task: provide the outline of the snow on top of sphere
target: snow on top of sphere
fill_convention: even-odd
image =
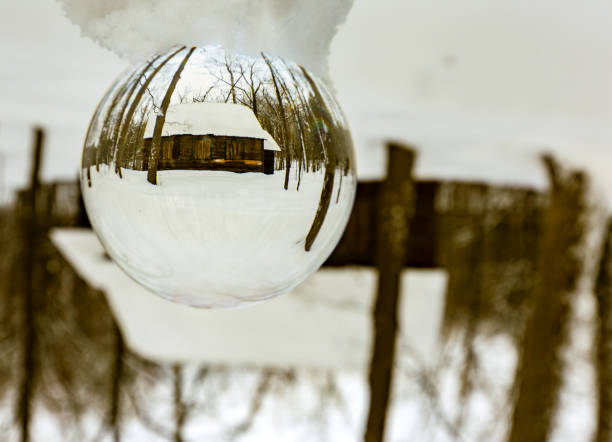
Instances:
[[[212,135],[256,138],[264,140],[264,149],[277,151],[281,150],[277,143],[269,133],[262,128],[252,110],[246,106],[232,103],[217,103],[207,102],[205,103],[184,103],[170,106],[166,112],[164,125],[162,129],[162,136],[181,135]],[[153,113],[149,118],[145,130],[144,137],[150,139],[153,135],[156,119]]]
[[[82,35],[91,38],[102,46],[133,62],[139,61],[155,53],[177,44],[205,46],[210,45],[221,45],[231,51],[248,55],[258,55],[261,51],[297,61],[322,78],[327,79],[327,60],[331,41],[336,33],[338,26],[344,22],[354,0],[312,0],[290,1],[268,0],[98,0],[59,0],[68,18],[81,28]]]

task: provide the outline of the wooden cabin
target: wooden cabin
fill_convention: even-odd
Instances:
[[[250,108],[241,105],[225,103],[190,103],[171,106],[166,113],[165,123],[162,132],[158,170],[221,170],[241,173],[246,172],[259,172],[273,175],[275,154],[280,148],[270,134],[264,130]],[[156,118],[152,115],[145,129],[143,159],[143,170],[147,169]]]
[[[235,172],[261,172],[268,174],[274,174],[274,150],[264,150],[264,140],[256,138],[206,135],[171,135],[162,137],[160,158],[157,170],[189,169],[202,170],[223,170]],[[152,138],[147,138],[144,145],[145,159],[144,168],[146,171],[148,158],[151,148]]]

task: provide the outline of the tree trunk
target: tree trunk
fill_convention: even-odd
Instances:
[[[125,347],[122,334],[117,325],[115,325],[115,358],[111,382],[110,426],[113,432],[113,438],[114,442],[120,442],[121,438],[121,393],[124,369],[124,363]]]
[[[479,213],[465,221],[472,237],[469,243],[457,245],[450,256],[452,257],[447,269],[448,279],[444,317],[446,320],[443,334],[449,335],[448,329],[457,316],[463,317],[465,326],[463,341],[464,358],[459,378],[460,383],[459,394],[459,403],[467,403],[474,387],[473,381],[477,375],[478,364],[478,356],[474,343],[481,320],[481,311],[486,295],[486,289],[483,285],[486,272],[483,272],[483,266],[488,262],[485,249],[485,231],[483,213]],[[467,407],[460,407],[454,425],[457,432],[461,431],[468,411]],[[486,208],[487,195],[485,186],[471,198],[478,196]],[[448,301],[455,298],[455,302]]]
[[[282,144],[285,161],[285,170],[284,189],[287,190],[290,175],[291,163],[291,159],[290,144],[288,140],[288,126],[287,119],[277,79],[273,68],[271,62],[263,52],[261,54],[269,68],[272,78],[278,103],[279,111],[281,117],[282,129]]]
[[[414,161],[413,151],[391,144],[388,150],[388,178],[383,182],[379,199],[379,216],[377,229],[376,262],[379,273],[377,295],[374,310],[374,320],[373,347],[369,373],[370,395],[370,405],[364,439],[367,442],[381,442],[384,436],[385,424],[392,384],[397,330],[398,330],[398,306],[400,290],[400,277],[407,251],[410,221],[414,211],[414,185],[412,177],[412,168]]]
[[[32,412],[36,383],[38,375],[38,362],[37,357],[38,347],[37,324],[35,312],[35,291],[40,289],[36,284],[35,279],[38,273],[36,262],[36,255],[38,247],[39,229],[38,221],[36,217],[37,196],[40,185],[39,176],[41,167],[44,137],[44,132],[40,128],[35,130],[35,138],[33,152],[32,167],[29,188],[26,194],[28,198],[24,202],[22,227],[23,231],[23,268],[17,270],[19,275],[23,275],[23,290],[21,294],[23,302],[23,325],[24,331],[21,375],[22,375],[18,396],[18,416],[21,434],[21,442],[30,442],[30,425],[32,418]]]
[[[124,150],[119,148],[119,134],[123,123],[123,119],[131,97],[135,91],[138,85],[140,80],[157,60],[162,56],[158,55],[151,59],[151,60],[140,72],[134,81],[132,86],[129,90],[119,114],[118,122],[114,127],[111,139],[113,141],[113,145],[115,168],[115,172],[119,174],[122,178],[121,168],[121,164],[123,157],[122,152]]]
[[[306,173],[308,173],[312,166],[313,172],[315,167],[310,164],[314,159],[311,151],[310,159],[306,151],[306,144],[304,141],[303,136],[306,131],[303,125],[301,116],[299,115],[298,108],[293,100],[295,112],[297,116],[297,119],[300,123],[301,138],[302,150],[302,155],[305,163],[304,165]],[[294,88],[297,95],[297,98],[305,112],[309,114],[312,119],[311,124],[314,124],[315,117],[313,116],[311,111],[308,107],[307,102],[301,91],[296,77],[294,73],[290,69],[289,72],[294,84]],[[304,116],[304,120],[306,120],[308,116]]]
[[[123,153],[127,147],[127,134],[137,107],[152,81],[167,62],[184,49],[186,48],[182,46],[167,57],[162,61],[146,80],[140,88],[129,108],[122,124],[121,129],[116,148],[119,150],[119,161],[123,161]]]
[[[599,404],[596,434],[594,438],[594,442],[608,442],[612,440],[612,317],[612,218],[608,222],[607,230],[604,238],[595,290],[597,304],[596,347],[596,357],[595,364],[597,376],[597,382],[599,393]]]
[[[127,84],[122,84],[115,92],[112,100],[106,112],[101,132],[100,141],[96,150],[96,171],[99,171],[99,166],[100,162],[105,163],[109,157],[112,157],[112,149],[109,145],[109,142],[113,140],[109,135],[109,131],[112,120],[113,112],[123,96],[127,88]],[[116,122],[117,126],[121,122]]]
[[[303,137],[305,131],[296,105],[293,98],[290,93],[287,87],[284,83],[280,83],[286,96],[295,120],[299,129],[299,133],[298,135],[300,143],[301,149],[299,153],[298,162],[298,177],[296,189],[298,192],[301,183],[301,179],[303,164],[306,155],[305,150],[305,146]],[[288,184],[287,179],[286,182]]]
[[[234,74],[232,68],[232,64],[226,55],[225,62],[226,70],[228,71],[230,78],[230,91],[232,99],[232,104],[237,104],[236,94],[235,87],[235,81]]]
[[[258,90],[261,85],[261,83],[259,84],[257,88],[256,89],[254,85],[253,74],[253,65],[251,65],[250,70],[250,87],[252,99],[252,109],[254,114],[257,119],[258,117],[257,95]]]
[[[301,185],[302,167],[302,162],[303,162],[302,158],[299,158],[298,165],[298,178],[296,188],[297,191],[299,191],[300,183]]]
[[[147,180],[152,184],[157,185],[157,171],[160,153],[161,135],[165,120],[165,115],[169,106],[171,97],[180,78],[180,76],[186,64],[196,47],[192,47],[183,60],[175,73],[163,99],[159,115],[157,115],[151,145],[151,150],[148,165],[148,169]]]
[[[321,141],[321,147],[325,156],[325,176],[319,206],[312,225],[305,242],[305,250],[309,251],[313,244],[325,219],[330,202],[333,190],[333,185],[337,163],[336,148],[332,143],[327,150],[320,132],[318,134]],[[336,139],[335,135],[336,129],[332,116],[328,112],[325,103],[317,85],[305,69],[301,67],[302,71],[313,91],[318,108],[318,117],[324,121],[332,137],[332,141]]]
[[[174,401],[175,421],[175,425],[173,437],[173,442],[183,442],[183,437],[182,435],[187,413],[186,406],[183,399],[183,384],[182,370],[179,364],[173,365],[174,391]]]
[[[515,380],[518,394],[515,405],[509,438],[509,442],[542,442],[549,437],[558,401],[563,366],[561,350],[567,336],[570,297],[576,288],[576,282],[582,270],[582,263],[576,252],[584,236],[583,226],[585,177],[579,173],[566,177],[560,176],[559,168],[552,158],[544,157],[551,183],[551,199],[545,215],[539,253],[539,277],[534,290],[534,308],[527,322],[522,344],[522,350]]]
[[[327,214],[332,197],[335,174],[335,156],[331,155],[326,166],[323,184],[318,208],[314,219],[310,229],[306,237],[305,246],[305,251],[310,251],[315,240],[323,224]]]

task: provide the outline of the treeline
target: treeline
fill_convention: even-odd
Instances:
[[[501,429],[501,440],[530,442],[550,440],[559,425],[558,414],[564,405],[561,400],[563,386],[571,375],[566,354],[575,322],[572,312],[579,296],[592,296],[582,291],[584,281],[592,278],[596,305],[594,321],[595,337],[591,345],[593,358],[584,358],[595,370],[598,401],[598,419],[592,441],[610,440],[612,417],[609,380],[612,367],[610,329],[611,320],[610,300],[610,227],[602,234],[601,259],[594,269],[587,268],[589,242],[594,237],[589,229],[598,228],[594,222],[593,207],[587,203],[588,177],[580,171],[564,168],[550,156],[543,156],[543,163],[548,175],[550,186],[547,193],[511,192],[485,185],[444,190],[437,201],[439,211],[451,211],[463,219],[458,229],[452,216],[446,217],[443,225],[437,227],[439,240],[438,253],[449,272],[442,329],[444,345],[459,344],[462,348],[458,374],[458,400],[464,405],[477,396],[498,396],[500,385],[493,379],[485,379],[483,365],[488,356],[482,340],[500,335],[510,338],[518,356],[514,378],[494,415],[500,416],[498,422],[481,422],[482,435]],[[465,433],[469,417],[467,408],[462,409],[447,424],[448,432],[457,436]]]
[[[254,58],[229,54],[219,49],[190,49],[183,47],[154,57],[125,78],[118,81],[97,108],[86,139],[82,167],[90,180],[90,166],[98,169],[101,164],[112,165],[116,173],[121,174],[121,167],[142,170],[146,168],[156,174],[155,165],[159,156],[159,139],[168,107],[178,103],[219,102],[240,104],[250,108],[264,129],[272,135],[282,150],[276,158],[276,169],[285,171],[284,187],[288,189],[292,167],[297,168],[295,187],[299,188],[302,173],[314,172],[324,168],[340,169],[345,176],[354,167],[352,155],[352,142],[344,116],[324,84],[313,78],[303,67],[264,55]],[[152,148],[147,153],[143,141],[145,128],[150,118],[155,118]],[[155,181],[154,175],[149,181]]]

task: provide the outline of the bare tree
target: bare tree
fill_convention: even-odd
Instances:
[[[287,190],[291,166],[291,157],[290,144],[288,141],[288,124],[280,89],[274,69],[269,58],[262,52],[261,54],[267,65],[270,71],[278,105],[278,110],[281,121],[281,128],[283,152],[285,159],[285,172],[284,189]]]
[[[606,228],[595,289],[597,305],[596,332],[596,355],[594,363],[597,376],[599,403],[596,434],[594,438],[594,442],[607,442],[612,440],[612,312],[612,219],[610,219]]]
[[[325,156],[325,173],[323,185],[319,203],[315,217],[306,238],[305,245],[305,250],[309,252],[322,226],[327,214],[331,200],[335,175],[336,163],[337,160],[334,146],[330,146],[326,147],[322,139],[322,146]],[[314,93],[314,102],[313,107],[317,108],[317,116],[323,120],[329,130],[334,131],[335,124],[332,117],[327,110],[322,96],[316,83],[304,68],[301,68],[303,73]],[[332,133],[332,139],[335,138]]]
[[[261,81],[255,78],[255,62],[249,63],[248,72],[248,78],[243,66],[240,65],[241,72],[241,76],[246,82],[249,88],[246,94],[246,98],[249,100],[248,103],[242,103],[248,105],[252,109],[255,116],[258,117],[258,110],[257,95],[262,85]]]
[[[33,405],[36,383],[39,376],[37,319],[35,314],[37,297],[35,291],[43,289],[40,278],[40,270],[36,265],[37,244],[40,234],[36,213],[38,192],[40,187],[40,175],[44,137],[44,133],[42,129],[36,129],[33,153],[33,160],[27,199],[24,210],[23,235],[25,242],[23,249],[24,254],[22,263],[24,268],[20,272],[23,277],[23,286],[21,295],[23,300],[23,349],[21,369],[22,376],[18,396],[18,417],[20,424],[21,442],[30,442],[30,423],[32,419]]]
[[[151,146],[151,150],[149,158],[147,180],[152,184],[157,185],[157,169],[160,155],[161,135],[164,123],[165,123],[165,114],[169,106],[171,97],[180,78],[180,76],[186,64],[196,47],[192,47],[187,54],[177,69],[167,90],[161,105],[160,114],[156,117]]]
[[[113,151],[115,166],[115,172],[121,176],[121,161],[120,163],[121,156],[118,142],[119,140],[119,132],[122,125],[123,119],[131,98],[141,79],[151,67],[162,55],[157,55],[150,60],[132,81],[132,85],[129,90],[124,100],[124,103],[119,112],[116,123],[114,126],[111,138],[114,142],[112,151]]]
[[[114,326],[115,341],[115,349],[113,369],[111,379],[112,379],[110,405],[109,425],[113,432],[113,438],[115,442],[120,442],[121,438],[121,429],[122,431],[121,420],[122,390],[124,379],[124,364],[125,346],[123,336],[117,325]]]
[[[236,87],[236,82],[234,78],[233,65],[231,58],[227,55],[226,54],[225,61],[225,67],[230,77],[230,92],[232,99],[232,103],[237,104],[236,96],[236,92],[235,85]]]
[[[304,139],[305,129],[299,110],[287,86],[284,82],[281,82],[282,89],[288,101],[290,111],[293,116],[295,124],[295,128],[297,129],[297,138],[299,139],[300,147],[298,158],[298,180],[296,190],[299,190],[300,184],[301,182],[302,168],[306,155],[306,148]]]
[[[104,161],[106,163],[110,154],[111,148],[110,146],[111,140],[110,132],[112,132],[111,128],[113,121],[113,112],[127,90],[129,82],[125,82],[122,86],[117,89],[114,94],[105,116],[100,139],[97,148],[95,162],[96,171],[99,171],[100,162]]]
[[[121,130],[117,139],[116,148],[118,152],[116,160],[118,164],[122,164],[124,159],[125,152],[127,148],[127,138],[129,129],[132,127],[132,120],[137,108],[141,101],[143,96],[148,89],[150,84],[159,72],[167,63],[171,59],[186,47],[182,46],[165,58],[145,80],[138,91],[135,97],[126,113],[121,125]],[[147,72],[143,72],[144,77]]]
[[[192,98],[193,103],[201,103],[205,102],[209,94],[213,91],[216,86],[217,85],[212,85],[203,93],[199,93],[195,94]]]
[[[520,359],[515,379],[518,396],[516,400],[509,437],[509,442],[539,442],[547,439],[551,431],[554,414],[557,408],[563,366],[561,350],[567,338],[570,295],[575,291],[577,280],[582,270],[582,263],[578,251],[584,236],[584,226],[586,177],[578,172],[565,177],[552,157],[546,155],[543,159],[547,168],[551,185],[549,206],[545,214],[543,235],[541,239],[539,255],[539,279],[536,285],[533,299],[534,305],[524,333]]]
[[[175,424],[173,434],[173,442],[184,442],[183,433],[185,422],[186,422],[188,409],[184,399],[183,386],[183,378],[182,367],[176,363],[172,368],[173,376],[173,389],[174,391],[173,396],[175,420]]]

